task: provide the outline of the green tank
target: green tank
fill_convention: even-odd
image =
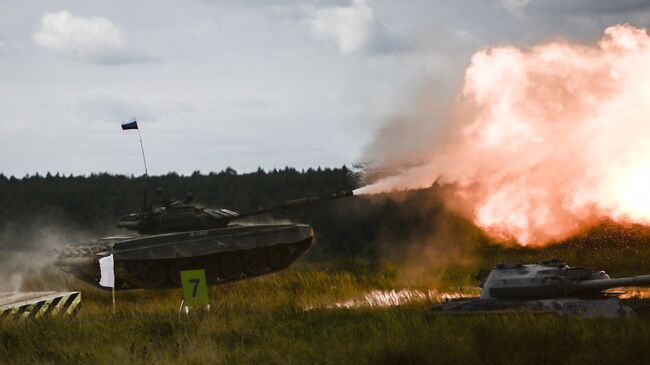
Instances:
[[[276,224],[262,224],[238,223],[239,219],[351,196],[353,191],[345,191],[325,196],[290,200],[274,206],[241,212],[224,209],[211,209],[192,204],[193,196],[189,193],[183,201],[169,201],[158,191],[161,197],[160,206],[154,208],[146,203],[141,212],[123,216],[117,227],[138,232],[133,234],[101,238],[88,242],[71,245],[61,251],[55,261],[55,265],[65,272],[73,274],[80,279],[99,287],[99,259],[113,254],[116,289],[128,289],[145,288],[151,289],[180,287],[180,270],[205,269],[209,286],[256,277],[279,271],[288,267],[310,247],[314,236],[313,230],[309,225],[288,223]]]

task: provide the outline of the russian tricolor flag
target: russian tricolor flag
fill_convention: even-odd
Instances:
[[[137,121],[136,118],[132,118],[127,121],[123,123],[122,124],[121,126],[123,131],[124,130],[138,129]]]

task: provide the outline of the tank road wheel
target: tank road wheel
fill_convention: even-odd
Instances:
[[[238,255],[233,253],[228,253],[221,258],[219,262],[220,276],[225,279],[231,280],[236,279],[241,277],[243,266],[242,258]]]
[[[155,288],[163,286],[165,282],[167,277],[165,268],[163,264],[156,262],[147,263],[143,266],[141,276],[143,281],[150,287]]]
[[[244,270],[247,274],[252,275],[257,275],[262,273],[266,271],[267,265],[267,260],[266,253],[262,250],[249,250],[244,255]]]
[[[206,279],[209,283],[213,283],[217,281],[219,277],[220,272],[219,271],[219,266],[217,260],[213,258],[208,258],[203,260],[199,263],[198,267],[205,270]]]
[[[278,246],[271,248],[268,255],[269,261],[270,266],[274,269],[281,269],[287,267],[291,263],[292,259],[292,252],[288,246],[282,245],[283,246]]]

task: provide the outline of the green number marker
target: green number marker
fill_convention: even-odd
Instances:
[[[201,269],[202,270],[195,270],[181,271],[180,273],[184,300],[186,305],[205,305],[209,304],[208,299],[208,290],[205,275],[205,270]]]

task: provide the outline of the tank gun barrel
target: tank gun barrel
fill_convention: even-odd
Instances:
[[[269,207],[261,207],[240,213],[226,209],[209,209],[191,205],[192,196],[188,195],[184,201],[169,202],[165,199],[162,207],[150,211],[125,215],[117,224],[117,228],[124,228],[144,234],[152,234],[218,228],[224,227],[234,220],[281,210],[304,206],[326,201],[352,196],[354,191],[342,191],[329,195],[291,200]]]
[[[641,286],[650,286],[650,275],[642,275],[638,276],[610,279],[588,280],[577,283],[575,287],[576,291],[592,291],[590,292],[600,291],[608,289],[620,287]]]
[[[264,208],[261,207],[256,209],[243,212],[240,212],[238,218],[243,218],[267,213],[280,210],[283,210],[300,207],[317,203],[322,201],[326,201],[350,197],[354,195],[353,191],[343,191],[327,195],[315,197],[310,197],[291,200],[270,207]]]

